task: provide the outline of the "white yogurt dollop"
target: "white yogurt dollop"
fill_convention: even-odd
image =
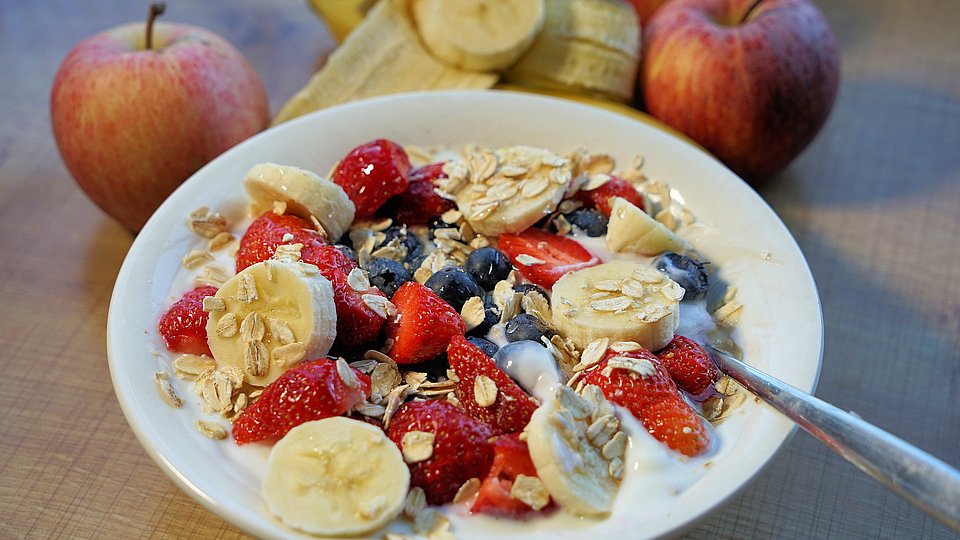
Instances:
[[[534,341],[524,340],[503,345],[494,356],[494,360],[498,368],[512,378],[526,391],[542,402],[551,398],[562,383],[556,361],[551,353],[541,344]]]

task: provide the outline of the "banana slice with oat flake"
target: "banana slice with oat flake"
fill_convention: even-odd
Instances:
[[[611,341],[634,341],[651,351],[659,350],[671,341],[679,323],[679,303],[684,293],[683,288],[655,269],[639,263],[615,260],[600,265],[569,273],[556,282],[552,291],[551,313],[554,326],[582,349],[595,340],[605,338]]]
[[[306,219],[315,218],[331,240],[340,238],[352,223],[355,213],[355,206],[339,185],[308,170],[292,166],[269,163],[263,163],[251,167],[244,180],[244,186],[251,201],[251,217],[256,217],[267,211],[271,210],[276,202],[284,203],[287,212]]]
[[[394,519],[401,512],[409,487],[409,471],[398,448],[387,438],[383,431],[367,423],[342,417],[334,417],[305,423],[288,432],[271,450],[263,485],[263,493],[269,509],[289,526],[309,533],[324,535],[361,535],[378,529]]]
[[[265,386],[274,380],[288,368],[303,360],[314,359],[326,355],[335,339],[337,318],[331,283],[320,274],[316,266],[300,262],[271,259],[248,267],[226,282],[215,295],[204,300],[204,309],[209,312],[207,327],[208,343],[218,367],[233,365],[241,368],[248,383],[257,386]]]
[[[521,232],[555,210],[571,182],[573,165],[571,160],[548,150],[526,146],[514,146],[494,150],[479,148],[465,149],[463,159],[446,162],[442,168],[449,177],[435,182],[439,189],[453,198],[464,217],[475,231],[488,236]]]
[[[606,239],[607,246],[614,252],[626,252],[652,256],[669,251],[683,253],[690,250],[691,246],[687,241],[647,214],[642,210],[625,199],[620,197],[614,197],[611,203],[611,212]]]
[[[528,448],[539,477],[553,498],[564,508],[579,516],[601,516],[610,512],[620,485],[627,439],[612,408],[597,387],[588,387],[592,391],[584,391],[584,397],[589,395],[594,399],[584,399],[567,386],[561,386],[554,397],[543,404],[534,412],[526,428]]]

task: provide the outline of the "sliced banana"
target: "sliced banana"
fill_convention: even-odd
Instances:
[[[632,99],[639,61],[640,43],[640,26],[630,3],[605,0],[545,0],[546,14],[543,28],[531,47],[505,74],[507,81],[533,86],[599,94],[624,101]]]
[[[243,369],[246,381],[254,386],[265,386],[274,380],[288,368],[303,360],[315,359],[326,355],[336,337],[337,318],[331,283],[319,273],[317,267],[309,264],[271,259],[248,267],[224,283],[215,296],[223,301],[224,310],[210,311],[206,329],[210,348],[218,367],[233,365]]]
[[[316,73],[305,86],[283,106],[273,121],[276,124],[322,108],[357,99],[415,90],[444,89],[483,89],[492,87],[499,79],[496,74],[455,69],[434,58],[422,45],[409,12],[408,0],[384,0],[376,3],[356,28],[352,30],[345,40],[331,55],[321,70]]]
[[[330,239],[339,239],[346,231],[354,220],[355,206],[340,186],[310,171],[292,166],[264,163],[253,166],[244,178],[244,185],[251,202],[251,214],[255,217],[273,208],[275,202],[285,203],[287,212],[308,219],[315,217]]]
[[[334,417],[303,423],[290,431],[271,449],[262,490],[269,509],[289,526],[312,534],[329,535],[358,535],[371,532],[387,524],[401,512],[409,487],[409,471],[398,449],[381,430],[367,423],[342,417]]]
[[[612,439],[622,440],[624,435],[616,435],[619,430],[619,420],[612,414],[597,416],[597,409],[567,386],[561,386],[553,398],[546,401],[534,412],[526,428],[528,448],[539,477],[553,498],[560,506],[577,515],[586,516],[602,516],[609,513],[619,488],[622,471],[622,452],[615,454],[608,452],[609,460],[604,454],[604,448]],[[619,470],[615,460],[619,460]]]
[[[655,269],[639,263],[615,260],[596,266],[569,273],[556,282],[552,290],[551,312],[553,325],[582,349],[595,340],[607,338],[611,341],[633,341],[652,351],[662,348],[671,341],[679,323],[679,303],[684,293],[682,287]]]
[[[530,47],[544,23],[544,0],[413,0],[412,9],[415,22],[423,43],[437,58],[457,68],[479,71],[490,71],[504,69],[510,66]]]
[[[556,209],[572,179],[572,161],[548,150],[526,146],[513,146],[494,150],[479,148],[468,148],[463,153],[463,159],[445,162],[443,170],[449,177],[435,181],[438,188],[454,198],[460,211],[476,232],[489,236],[523,231]]]
[[[679,236],[665,226],[625,199],[620,197],[614,197],[611,206],[611,211],[606,238],[607,245],[613,252],[627,252],[650,256],[658,255],[664,252],[671,251],[681,253],[691,250],[691,246],[685,239]]]

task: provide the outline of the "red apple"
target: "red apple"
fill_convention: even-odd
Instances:
[[[630,0],[634,7],[640,20],[642,26],[646,26],[655,11],[670,0]]]
[[[830,113],[838,88],[839,62],[836,42],[824,15],[808,0],[672,0],[657,11],[644,30],[643,54],[640,83],[647,112],[696,140],[742,177],[755,184],[779,172],[813,140]]]
[[[102,209],[130,230],[138,231],[153,212],[178,185],[215,156],[266,127],[269,120],[269,106],[263,85],[245,58],[226,41],[208,30],[181,24],[153,24],[153,18],[163,11],[162,5],[154,5],[148,22],[116,27],[82,41],[67,55],[54,80],[51,98],[51,114],[54,135],[65,164],[84,192]]]

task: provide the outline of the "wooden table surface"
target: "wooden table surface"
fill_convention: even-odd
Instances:
[[[842,53],[842,83],[834,111],[820,137],[785,172],[760,191],[788,225],[809,260],[821,294],[826,332],[823,368],[817,395],[960,467],[960,31],[960,1],[823,0],[819,3],[834,27]],[[76,188],[58,155],[50,130],[48,98],[54,73],[69,49],[79,40],[110,26],[143,18],[147,2],[49,0],[44,2],[0,1],[0,294],[6,312],[0,317],[0,377],[7,389],[0,396],[0,538],[235,538],[244,536],[180,492],[143,451],[122,415],[111,386],[105,351],[105,324],[112,285],[133,237],[103,214]],[[738,498],[688,533],[690,538],[951,538],[952,532],[890,493],[805,434],[798,434]],[[233,42],[250,60],[267,86],[273,111],[305,81],[316,62],[334,43],[302,0],[190,2],[170,0],[167,19],[206,26]]]

